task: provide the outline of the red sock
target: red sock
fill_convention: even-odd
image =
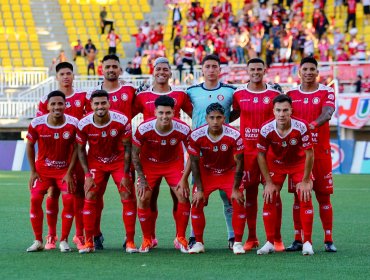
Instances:
[[[277,195],[276,206],[276,212],[275,229],[275,234],[274,241],[281,242],[282,240],[281,232],[282,218],[282,203],[280,195]]]
[[[134,242],[135,229],[136,219],[137,212],[136,201],[135,199],[131,199],[127,200],[121,200],[123,207],[122,215],[125,228],[127,241]],[[149,213],[150,216],[150,209],[148,209]]]
[[[104,201],[103,197],[98,197],[96,201],[96,219],[95,223],[94,236],[99,236],[102,234],[101,231],[100,224],[101,226],[101,221],[102,213],[104,206]]]
[[[248,231],[248,240],[257,240],[256,229],[257,216],[258,206],[258,185],[256,186],[249,186],[246,190],[246,208]]]
[[[333,220],[333,214],[332,205],[330,199],[330,194],[324,194],[316,193],[316,197],[318,202],[319,202],[319,209],[320,217],[324,231],[325,236],[324,238],[324,242],[333,242],[332,236]]]
[[[156,223],[158,215],[158,210],[154,210],[156,211],[151,211],[151,215],[150,219],[151,223],[151,237],[154,239],[156,236]]]
[[[46,213],[48,228],[48,235],[51,236],[55,236],[57,235],[56,232],[57,221],[59,209],[59,197],[57,198],[47,197],[46,202]]]
[[[74,235],[79,236],[84,236],[83,225],[83,216],[82,212],[84,207],[84,197],[83,197],[76,195],[75,194],[74,203],[75,222],[76,234]]]
[[[138,209],[138,219],[139,219],[143,235],[144,238],[147,239],[151,239],[151,224],[152,224],[150,219],[151,217],[151,212],[150,208],[145,209],[139,208]]]
[[[297,193],[294,193],[293,215],[294,228],[294,232],[295,236],[294,239],[298,241],[302,242],[302,227],[300,213],[300,202]]]
[[[31,194],[30,207],[30,219],[34,234],[35,238],[35,240],[43,241],[42,232],[43,234],[43,215],[42,204],[44,196],[40,194]]]
[[[264,202],[263,211],[263,220],[265,228],[266,236],[267,241],[271,242],[273,245],[274,241],[275,234],[276,214],[276,197],[274,197],[272,203],[268,203]]]
[[[203,235],[206,222],[205,223],[204,208],[204,203],[202,202],[198,204],[198,207],[193,206],[191,209],[191,217],[192,225],[196,241],[199,242],[204,243],[203,239]]]
[[[304,239],[303,242],[309,241],[312,245],[312,237],[313,217],[313,211],[314,213],[312,202],[312,198],[310,201],[306,202],[301,201],[300,204],[300,213],[302,226]]]
[[[62,194],[63,207],[62,216],[62,231],[60,241],[67,240],[72,226],[74,214],[74,195],[68,193],[66,194]]]
[[[233,211],[232,218],[232,224],[235,236],[235,242],[242,242],[246,220],[247,212],[246,214],[246,209],[243,205],[239,205],[234,199],[232,202]]]
[[[93,238],[95,229],[97,208],[97,201],[95,200],[91,200],[85,199],[84,203],[83,216],[84,229],[85,229],[86,242],[93,243]]]
[[[176,221],[175,219],[176,225],[176,236],[181,237],[185,237],[186,235],[186,229],[188,224],[190,212],[191,205],[190,207],[190,202],[181,203],[179,202],[178,201],[176,215]]]

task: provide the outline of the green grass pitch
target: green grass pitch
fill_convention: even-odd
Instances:
[[[33,236],[29,219],[29,194],[27,186],[29,173],[25,172],[0,172],[0,266],[2,279],[157,279],[365,279],[369,279],[370,265],[370,203],[370,175],[335,175],[335,193],[332,197],[335,218],[334,223],[334,238],[338,251],[335,255],[323,252],[323,234],[315,200],[315,220],[313,238],[315,256],[305,257],[297,253],[277,253],[265,256],[257,256],[255,250],[244,255],[235,256],[226,247],[226,230],[221,201],[217,193],[212,194],[206,213],[207,223],[205,233],[206,253],[201,255],[185,255],[174,249],[172,244],[175,230],[172,215],[172,204],[167,186],[162,184],[159,202],[159,215],[157,227],[159,246],[148,254],[127,254],[123,252],[122,247],[124,232],[121,216],[121,205],[117,191],[110,181],[105,198],[105,205],[102,221],[102,228],[105,239],[105,250],[88,255],[79,255],[75,249],[72,253],[61,254],[58,250],[48,252],[26,253],[25,249],[33,242]],[[285,245],[289,245],[293,238],[291,210],[292,196],[287,194],[286,187],[282,190],[283,208],[283,221],[282,232]],[[261,215],[261,195],[259,195],[258,234],[261,244],[265,242],[265,237]],[[137,222],[136,243],[139,247],[141,240],[141,230]],[[75,233],[73,228],[71,236]],[[46,225],[44,231],[46,235]]]

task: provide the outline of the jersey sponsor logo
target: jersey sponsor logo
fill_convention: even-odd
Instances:
[[[305,210],[305,214],[313,214],[313,210],[309,209],[307,210]]]
[[[222,144],[220,147],[221,151],[227,151],[228,150],[228,146],[226,144]]]
[[[213,146],[213,152],[218,152],[218,146]]]
[[[318,143],[318,133],[316,132],[311,132],[311,136],[313,144],[314,143]]]
[[[118,100],[119,99],[115,96],[113,96],[112,99],[113,102],[117,102]]]
[[[253,99],[253,103],[258,103],[258,97],[254,97]]]
[[[283,146],[281,147],[287,147],[287,142],[285,141],[283,141],[281,145]]]
[[[336,99],[335,98],[334,94],[329,94],[328,97],[328,99],[332,100]]]
[[[128,99],[128,95],[125,93],[124,92],[121,96],[121,98],[123,101],[127,101]]]
[[[309,140],[309,136],[307,135],[305,135],[302,139],[303,142],[305,142]]]
[[[75,102],[74,103],[76,107],[81,107],[81,101],[79,100],[75,100]]]
[[[307,131],[307,127],[306,126],[303,122],[296,120],[292,119],[292,127],[300,131],[301,135],[302,135]]]
[[[166,140],[161,140],[161,145],[166,145]]]
[[[238,102],[250,102],[250,99],[242,99]]]
[[[266,138],[268,134],[274,130],[274,123],[273,121],[269,123],[262,127],[260,131],[261,135]]]
[[[309,142],[308,143],[304,143],[303,142],[302,147],[305,148],[311,145],[311,143]]]
[[[223,101],[225,97],[222,95],[218,95],[217,98],[219,101]]]
[[[315,105],[319,104],[320,102],[320,98],[319,97],[315,97],[312,99],[312,103]]]
[[[177,139],[173,138],[170,140],[170,145],[176,145],[177,143]]]
[[[186,135],[190,132],[190,127],[186,125],[176,121],[173,121],[174,127],[175,130],[180,132]]]
[[[54,139],[59,139],[59,133],[54,133]]]
[[[207,132],[208,126],[207,124],[206,126],[204,126],[198,129],[194,130],[191,134],[191,138],[195,141],[196,141],[201,137],[205,136]]]
[[[110,130],[110,134],[113,138],[114,137],[118,134],[118,131],[115,129],[111,129],[113,130]]]
[[[246,128],[245,130],[244,137],[247,138],[257,139],[258,137],[258,135],[259,129],[255,128]]]
[[[66,104],[66,108],[70,108],[71,107],[71,103],[68,101],[64,104]]]
[[[107,135],[106,131],[102,131],[101,136],[102,137],[104,138],[108,136]]]
[[[40,135],[41,138],[46,138],[51,137],[51,135]]]
[[[308,98],[304,98],[304,102],[302,103],[307,104],[308,104],[309,101]]]
[[[263,98],[263,103],[265,104],[269,104],[271,100],[270,99],[270,98],[266,96],[266,97]]]
[[[70,137],[70,132],[66,131],[63,133],[63,138],[65,139],[69,139]]]
[[[330,205],[325,205],[321,207],[323,208],[321,209],[325,210],[329,210],[331,208]]]
[[[223,126],[224,130],[224,133],[225,135],[230,137],[236,140],[237,139],[240,137],[240,132],[237,130],[233,128],[227,126]]]
[[[95,137],[100,135],[96,133],[95,133],[89,133],[88,136],[91,137]]]
[[[299,142],[294,138],[292,138],[289,143],[292,145],[295,145]]]
[[[341,149],[338,145],[334,143],[330,143],[331,145],[331,150],[332,164],[332,168],[334,169],[339,168],[340,165],[344,160],[345,155],[343,149]]]

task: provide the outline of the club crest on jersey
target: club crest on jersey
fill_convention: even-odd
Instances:
[[[63,134],[63,138],[65,139],[69,139],[70,137],[70,133],[67,131],[66,130]]]
[[[66,108],[70,108],[71,106],[70,102],[68,100],[66,103]]]
[[[76,107],[81,107],[81,101],[79,100],[75,100],[75,102],[74,103]]]
[[[265,104],[269,104],[270,102],[270,98],[266,96],[266,97],[263,98],[263,103]]]
[[[222,95],[218,95],[217,98],[219,101],[223,101],[224,100],[224,96]]]
[[[314,99],[313,97],[312,103],[316,105],[317,104],[320,102],[320,98],[319,97],[315,97]]]
[[[308,102],[308,98],[304,98],[304,104],[308,104],[309,100]]]
[[[128,99],[128,95],[125,93],[124,92],[121,96],[121,98],[123,101],[127,101]]]
[[[110,135],[113,137],[115,137],[118,133],[116,129],[112,129],[110,132]]]
[[[227,151],[228,147],[226,144],[222,144],[220,147],[221,151]]]
[[[161,145],[166,145],[166,140],[161,140]]]
[[[298,141],[294,138],[292,139],[291,139],[289,143],[292,145],[296,145]]]
[[[283,141],[282,143],[282,147],[287,147],[287,145],[286,141]]]
[[[59,139],[59,133],[54,133],[54,139]]]
[[[175,138],[172,138],[170,141],[170,145],[176,145],[177,141]]]
[[[112,99],[113,102],[117,102],[118,100],[116,96],[113,96]]]
[[[332,100],[336,99],[335,98],[334,94],[329,94],[328,97],[328,99]]]
[[[258,97],[254,97],[253,99],[253,103],[258,103]]]
[[[309,136],[307,135],[305,135],[302,139],[303,142],[305,142],[309,140]]]
[[[102,136],[103,137],[107,137],[107,135],[106,131],[102,131],[101,137]]]
[[[213,146],[213,152],[218,152],[218,146]]]

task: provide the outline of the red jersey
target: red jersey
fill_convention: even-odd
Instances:
[[[109,94],[110,110],[118,111],[126,116],[131,122],[132,114],[132,108],[134,103],[135,95],[136,90],[133,85],[128,83],[123,85],[117,90],[112,92],[108,92]],[[86,109],[87,113],[92,111],[90,101],[91,95],[95,90],[99,90],[103,89],[103,84],[102,84],[88,92],[86,95],[86,99],[88,100],[88,105]]]
[[[155,126],[156,124],[156,119],[150,119],[152,120],[145,121],[139,125],[133,138],[133,144],[141,148],[140,156],[141,160],[157,163],[167,163],[183,159],[183,152],[181,143],[187,144],[187,140],[191,130],[187,124],[177,119],[173,119],[172,122],[173,127],[171,131],[167,132],[166,134],[162,134],[156,130]]]
[[[89,166],[91,162],[105,164],[111,164],[119,162],[124,162],[124,147],[122,141],[125,138],[131,138],[131,124],[126,116],[117,112],[109,111],[110,117],[110,121],[103,126],[97,126],[93,120],[93,112],[85,117],[78,123],[77,142],[82,145],[89,144],[88,157]]]
[[[47,123],[48,113],[32,120],[28,130],[27,139],[32,143],[38,143],[38,149],[36,163],[36,171],[42,173],[48,173],[49,176],[58,175],[67,170],[70,163],[71,157],[74,147],[78,121],[79,120],[69,115],[65,115],[65,121],[63,125],[59,126],[52,126]]]
[[[86,91],[79,90],[75,88],[71,96],[66,96],[66,105],[65,114],[67,114],[76,118],[79,120],[84,116],[85,112],[85,106],[89,103],[86,99]],[[47,106],[48,102],[47,97],[49,95],[44,95],[41,99],[38,106],[38,110],[35,116],[39,116],[50,113],[48,112]]]
[[[236,90],[233,97],[233,110],[240,110],[240,132],[244,141],[246,151],[256,151],[256,146],[260,128],[265,122],[273,117],[273,100],[280,92],[272,88],[272,86],[266,83],[266,90],[259,92],[255,92],[248,89],[248,83],[247,85]]]
[[[326,86],[320,83],[317,90],[313,92],[302,92],[300,84],[298,87],[287,92],[287,95],[292,98],[293,115],[298,118],[302,119],[309,123],[316,120],[322,112],[323,108],[327,106],[335,108],[335,94],[333,88]],[[331,153],[330,150],[330,133],[329,122],[326,122],[321,126],[312,131],[311,132],[312,141],[315,147],[314,151],[316,159],[324,157]]]
[[[259,135],[257,146],[258,150],[267,154],[267,162],[276,166],[280,166],[285,169],[287,169],[303,165],[304,167],[306,155],[304,151],[312,148],[312,142],[307,123],[303,121],[292,117],[291,120],[291,131],[284,137],[280,136],[277,130],[275,118],[262,125]]]
[[[234,154],[242,154],[244,147],[242,138],[238,130],[228,125],[224,124],[223,127],[223,133],[217,141],[211,139],[208,134],[208,124],[194,130],[191,134],[189,139],[188,152],[195,156],[200,156],[200,163],[201,167],[215,174],[221,174],[226,172],[235,167]]]
[[[158,93],[154,92],[152,86],[149,90],[138,93],[135,100],[134,111],[134,116],[139,113],[143,113],[144,120],[154,117],[155,105],[154,103],[157,98],[162,95],[167,95],[173,98],[175,102],[174,110],[175,118],[180,119],[180,112],[181,108],[184,112],[188,112],[192,111],[192,105],[188,96],[184,91],[180,90],[172,90],[167,93]]]

